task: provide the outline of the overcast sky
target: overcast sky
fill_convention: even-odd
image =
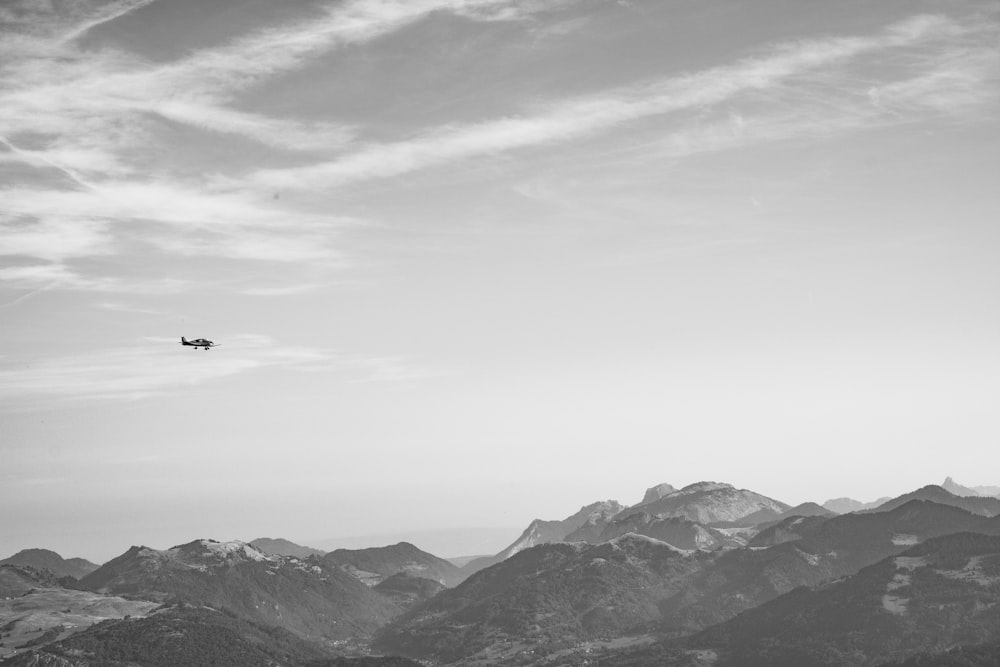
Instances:
[[[103,561],[138,543],[161,548],[198,538],[284,537],[301,542],[364,534],[507,526],[498,550],[533,518],[560,518],[599,498],[635,504],[649,485],[723,481],[791,503],[900,494],[951,475],[964,484],[1000,484],[1000,225],[1000,3],[959,0],[298,0],[12,0],[0,6],[0,558],[30,546]],[[450,557],[482,549],[470,539],[436,547]],[[179,346],[181,335],[222,343],[209,352]]]

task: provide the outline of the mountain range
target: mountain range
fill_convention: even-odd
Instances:
[[[864,512],[887,511],[900,506],[912,500],[927,500],[938,503],[963,508],[970,512],[984,516],[995,516],[1000,514],[1000,498],[973,496],[959,496],[937,485],[928,485],[912,492],[894,498],[872,509],[864,510]]]
[[[728,543],[730,538],[705,529],[710,524],[741,522],[748,526],[765,521],[779,519],[791,506],[751,491],[737,489],[729,484],[713,482],[698,482],[679,489],[667,483],[660,483],[646,490],[640,503],[627,508],[615,500],[599,501],[583,507],[577,512],[562,520],[534,520],[512,544],[493,556],[474,559],[462,568],[466,576],[507,559],[525,549],[542,544],[560,541],[576,541],[598,543],[624,533],[622,527],[627,522],[648,524],[654,519],[678,518],[685,520],[692,534],[688,541],[719,545]],[[666,525],[660,525],[650,533],[641,530],[635,531],[655,537],[656,530],[666,530]],[[645,515],[649,519],[631,519],[635,515]]]
[[[528,645],[551,652],[571,646],[584,639],[621,634],[645,627],[659,618],[657,602],[673,593],[684,579],[699,569],[709,556],[703,552],[679,550],[663,541],[628,533],[603,544],[591,545],[582,542],[545,544],[521,552],[494,566],[476,573],[453,590],[447,590],[409,612],[383,630],[377,639],[377,645],[385,650],[424,659],[484,661],[488,664],[504,659]]]
[[[391,600],[374,592],[354,577],[313,557],[306,560],[265,553],[247,543],[237,541],[224,543],[203,539],[163,550],[136,546],[84,577],[79,583],[82,587],[95,592],[136,597],[158,602],[178,601],[208,605],[228,610],[252,621],[281,627],[306,637],[344,639],[373,632],[402,610]]]
[[[992,655],[990,647],[999,642],[996,591],[1000,583],[1000,498],[957,494],[934,484],[843,515],[812,502],[791,506],[758,493],[719,482],[702,482],[679,488],[661,483],[646,490],[640,503],[627,507],[611,499],[590,503],[562,520],[534,520],[507,549],[461,568],[408,543],[325,553],[279,538],[259,538],[252,543],[201,539],[162,550],[136,545],[100,567],[36,548],[14,554],[0,569],[0,660],[4,664],[78,666],[113,659],[140,665],[188,663],[188,647],[206,647],[197,655],[218,657],[218,664],[283,665],[357,664],[370,652],[406,657],[370,657],[371,664],[408,664],[406,658],[445,664],[586,664],[596,658],[603,664],[639,665],[922,664]]]
[[[577,512],[562,520],[533,520],[517,539],[506,548],[493,556],[474,559],[461,568],[467,575],[500,562],[526,549],[542,544],[564,540],[571,534],[583,529],[584,534],[599,533],[610,520],[624,509],[621,504],[613,500],[595,502],[583,507]]]
[[[871,509],[875,508],[892,498],[886,496],[871,502],[862,502],[846,497],[837,498],[828,500],[823,503],[822,507],[837,514],[843,514]]]
[[[961,644],[975,645],[1000,639],[1000,537],[975,533],[957,533],[930,539],[895,556],[884,558],[851,576],[814,589],[801,588],[695,636],[687,644],[692,647],[716,649],[720,656],[719,665],[758,665],[807,664],[820,665],[875,664],[919,652],[940,651]]]
[[[981,496],[1000,497],[1000,486],[985,486],[967,487],[957,483],[951,477],[947,477],[940,486],[954,495],[963,496]]]

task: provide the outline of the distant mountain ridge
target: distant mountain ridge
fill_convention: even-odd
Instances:
[[[0,561],[0,565],[23,565],[40,569],[44,568],[49,570],[58,576],[69,576],[79,579],[100,567],[84,558],[74,558],[66,559],[56,552],[46,549],[32,548],[22,550],[11,556]]]
[[[970,487],[964,486],[956,482],[949,475],[940,486],[953,494],[960,496],[975,496],[1000,497],[1000,486],[980,486]]]
[[[775,517],[790,509],[789,505],[754,492],[743,489],[737,489],[730,484],[713,482],[698,482],[666,494],[656,499],[629,508],[629,511],[641,510],[650,514],[662,517],[673,516],[680,516],[701,524],[710,524],[720,522],[735,522],[758,512],[764,511],[773,512]]]
[[[962,497],[968,497],[972,496],[977,497],[982,495],[977,490],[967,487],[961,485],[956,482],[949,476],[939,485],[952,494]]]
[[[258,538],[248,542],[253,546],[267,553],[298,558],[306,558],[312,555],[321,556],[327,553],[321,550],[299,545],[283,538]]]
[[[319,636],[335,639],[367,635],[402,611],[394,601],[371,590],[355,578],[337,568],[327,566],[314,557],[305,560],[266,553],[247,543],[238,541],[222,543],[203,539],[160,551],[136,545],[82,579],[80,584],[89,590],[158,601],[179,600],[204,604],[230,611],[253,621],[281,627],[306,637]]]
[[[630,532],[655,535],[656,531],[648,528],[655,519],[680,518],[692,523],[686,528],[695,532],[685,537],[675,530],[671,534],[674,539],[687,546],[701,543],[705,548],[741,544],[740,540],[717,531],[710,524],[751,525],[779,520],[791,506],[746,489],[737,489],[731,484],[703,481],[678,489],[665,482],[646,489],[641,503],[627,508],[614,500],[601,501],[582,507],[579,511],[563,520],[552,521],[534,520],[512,544],[494,556],[473,559],[462,568],[467,575],[496,564],[528,548],[542,544],[562,541],[596,543]],[[631,529],[609,527],[635,514],[645,514],[648,518],[634,522]],[[665,536],[666,523],[661,523],[657,539]],[[675,529],[681,524],[673,523]]]
[[[958,496],[937,485],[928,485],[915,491],[901,495],[874,508],[863,511],[867,513],[888,511],[901,506],[913,500],[928,500],[936,503],[958,507],[982,516],[993,516],[1000,515],[1000,499],[996,498],[977,496]]]
[[[874,508],[892,499],[887,496],[871,502],[862,502],[850,498],[844,497],[828,500],[823,503],[822,507],[837,514],[844,514],[861,511]]]
[[[791,508],[787,510],[781,515],[781,519],[798,516],[817,516],[830,518],[838,514],[830,510],[813,502],[806,502]]]
[[[569,535],[587,525],[590,532],[600,532],[606,524],[624,508],[617,500],[607,500],[593,503],[585,506],[572,515],[562,520],[533,520],[517,539],[505,549],[493,556],[475,559],[466,564],[462,569],[466,575],[470,574],[503,561],[524,550],[542,544],[563,541]]]
[[[337,549],[326,554],[320,560],[328,566],[341,568],[364,583],[373,586],[396,574],[403,573],[416,577],[426,578],[448,587],[454,586],[465,578],[463,571],[448,561],[423,551],[412,544],[404,542],[389,546],[354,550],[346,549]]]

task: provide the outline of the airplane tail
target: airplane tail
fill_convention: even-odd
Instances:
[[[181,338],[181,342],[184,343],[186,343],[187,342],[185,337],[182,336]]]

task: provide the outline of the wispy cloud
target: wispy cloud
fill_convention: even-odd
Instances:
[[[33,289],[7,302],[0,305],[0,311],[4,311],[12,308],[55,286],[58,283],[52,282],[41,287]]]
[[[366,128],[329,119],[279,118],[240,107],[246,90],[303,66],[335,48],[367,44],[442,11],[477,21],[518,21],[573,4],[506,0],[353,0],[328,4],[302,20],[250,32],[221,45],[198,49],[167,63],[148,62],[137,54],[96,47],[81,37],[126,15],[141,12],[152,0],[73,3],[65,12],[53,12],[45,3],[21,2],[0,10],[0,163],[11,177],[0,189],[0,254],[16,258],[16,265],[0,268],[0,280],[30,288],[43,285],[105,291],[129,287],[123,276],[97,274],[93,264],[85,268],[76,259],[143,252],[158,258],[204,256],[241,260],[345,266],[338,244],[340,231],[358,221],[315,206],[307,209],[288,198],[274,199],[275,190],[321,190],[367,180],[387,178],[482,157],[584,140],[655,119],[658,135],[649,145],[671,157],[777,139],[975,112],[997,96],[997,26],[989,20],[974,22],[922,15],[889,26],[876,34],[782,44],[727,65],[525,107],[523,113],[468,124],[430,127],[401,138],[364,142]],[[225,134],[233,141],[251,140],[262,153],[262,169],[223,164],[210,174],[165,150],[171,123],[184,129],[187,138]]]
[[[984,49],[943,52],[939,61],[910,77],[871,85],[849,75],[836,80],[826,80],[819,86],[801,80],[771,91],[768,99],[763,101],[750,95],[741,100],[739,112],[704,113],[648,146],[645,152],[654,157],[682,158],[694,154],[734,149],[759,143],[792,139],[812,139],[834,136],[843,132],[863,130],[934,119],[973,119],[993,108],[1000,98],[1000,50]]]
[[[198,127],[237,134],[289,149],[340,147],[350,135],[350,129],[333,123],[305,122],[261,116],[233,108],[233,94],[268,78],[295,69],[332,48],[371,41],[440,11],[464,12],[470,16],[493,9],[507,9],[514,18],[527,12],[510,0],[354,0],[329,6],[318,15],[289,25],[259,30],[219,47],[200,49],[177,61],[160,65],[138,62],[136,56],[108,50],[96,52],[82,51],[61,41],[64,20],[56,15],[39,15],[40,27],[31,34],[5,32],[16,39],[18,47],[2,50],[11,60],[0,73],[0,84],[5,88],[1,116],[9,137],[22,132],[48,132],[68,141],[84,126],[101,132],[104,143],[127,142],[133,138],[105,126],[119,124],[131,114],[156,114]],[[96,10],[68,33],[75,35],[150,3],[146,2],[117,2]]]
[[[224,346],[207,353],[179,346],[179,338],[147,338],[113,349],[77,356],[32,360],[21,355],[15,366],[11,360],[0,357],[0,400],[11,409],[28,409],[42,405],[50,406],[53,400],[84,400],[137,399],[176,392],[197,385],[263,369],[338,372],[349,378],[364,380],[401,380],[419,376],[401,359],[338,354],[331,351],[292,345],[280,345],[269,337],[255,334],[228,335],[222,342]]]
[[[43,285],[46,289],[59,288],[105,292],[129,293],[147,295],[177,293],[193,285],[190,280],[167,277],[156,279],[139,279],[131,277],[107,276],[94,277],[83,275],[60,263],[46,263],[17,266],[0,267],[0,281],[17,288],[33,289],[38,285]]]
[[[113,21],[123,16],[152,3],[157,0],[113,0],[103,6],[98,7],[94,10],[82,21],[69,30],[63,37],[64,41],[76,39],[99,25]]]
[[[95,307],[105,310],[115,312],[156,316],[162,317],[169,315],[166,312],[154,309],[139,307],[112,301],[96,303]]]
[[[229,258],[284,262],[340,260],[335,246],[337,229],[346,221],[338,216],[303,211],[253,190],[225,193],[209,190],[197,168],[164,158],[163,120],[197,133],[226,134],[286,153],[340,150],[352,142],[357,128],[332,120],[279,118],[240,108],[240,92],[301,66],[334,48],[365,43],[399,30],[439,11],[460,14],[474,20],[516,20],[544,9],[510,0],[352,0],[327,4],[301,20],[253,31],[226,43],[196,50],[172,62],[152,63],[137,54],[96,47],[80,37],[125,15],[140,12],[154,0],[113,0],[109,2],[76,2],[56,10],[48,3],[22,1],[0,9],[0,163],[22,167],[0,192],[0,253],[40,259],[39,265],[0,271],[0,278],[24,284],[42,280],[77,289],[108,288],[122,281],[82,274],[72,259],[132,250],[140,228],[145,246],[163,255],[210,255]]]
[[[307,283],[278,287],[256,287],[244,289],[241,293],[254,296],[284,296],[302,294],[308,293],[314,291],[321,286],[316,283]]]
[[[903,74],[880,74],[885,79],[877,85],[887,99],[895,94],[897,111],[915,113],[923,106],[946,110],[959,93],[964,96],[958,112],[995,95],[995,85],[977,91],[985,83],[995,84],[996,29],[963,24],[944,17],[922,15],[892,25],[874,36],[837,38],[781,45],[767,53],[720,67],[553,104],[531,113],[463,126],[441,128],[412,139],[368,145],[331,161],[295,168],[262,169],[249,176],[250,183],[281,188],[312,188],[394,176],[479,156],[485,156],[582,138],[655,116],[677,116],[692,109],[701,113],[735,101],[773,96],[783,105],[782,94],[801,90],[799,103],[815,103],[817,93],[827,101],[844,95],[843,87],[818,92],[811,80],[836,78],[839,87],[849,79],[834,74],[858,64],[871,65],[870,58],[899,58]],[[674,134],[702,135],[701,146],[722,145],[717,139],[702,132],[697,123],[689,123]],[[965,55],[950,59],[950,67],[940,72],[939,64],[957,50]],[[866,112],[849,119],[859,123],[874,114]],[[872,86],[853,81],[862,94]],[[798,122],[798,129],[808,131],[814,126]]]

